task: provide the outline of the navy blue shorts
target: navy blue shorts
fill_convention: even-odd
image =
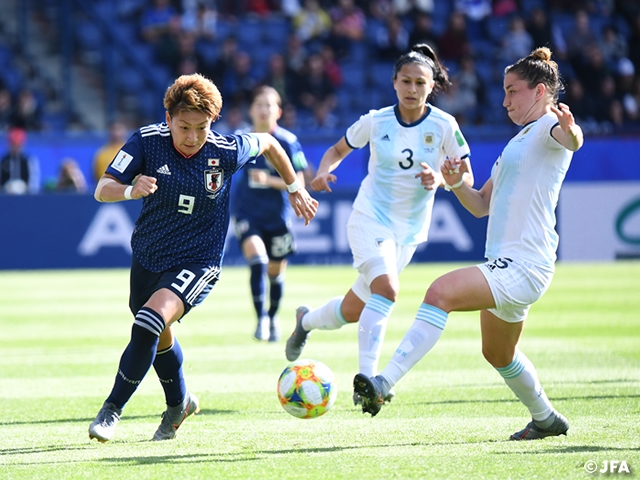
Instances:
[[[191,308],[200,304],[208,295],[219,278],[220,269],[216,267],[209,267],[192,263],[178,265],[166,271],[157,273],[145,269],[133,256],[130,274],[130,296],[129,303],[130,309],[134,316],[158,289],[168,288],[182,299],[185,309],[183,316],[187,314]]]
[[[266,246],[267,253],[269,260],[282,260],[291,254],[295,253],[295,243],[289,227],[283,223],[280,227],[268,230],[254,224],[249,219],[241,218],[234,218],[235,234],[241,248],[245,239],[253,235],[260,237]]]

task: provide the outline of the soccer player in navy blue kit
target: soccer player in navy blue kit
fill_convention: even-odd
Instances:
[[[89,429],[89,437],[104,443],[112,438],[123,409],[153,364],[164,391],[167,406],[153,440],[173,439],[185,418],[199,410],[198,398],[186,389],[182,368],[183,354],[170,326],[204,300],[218,279],[229,221],[229,195],[232,174],[261,155],[265,156],[283,178],[289,192],[289,200],[296,215],[308,222],[316,215],[317,203],[301,185],[287,156],[277,140],[265,132],[223,136],[211,130],[211,125],[219,116],[222,99],[217,87],[201,74],[180,76],[165,94],[166,123],[150,125],[136,131],[116,156],[96,187],[95,196],[98,201],[107,202],[143,199],[143,205],[132,236],[132,259],[129,306],[134,316],[131,338],[121,358],[113,388]]]
[[[291,208],[286,197],[287,186],[271,164],[261,155],[254,164],[242,170],[236,180],[231,206],[236,235],[245,258],[250,267],[250,287],[257,318],[257,324],[254,339],[274,342],[280,339],[280,331],[276,315],[283,292],[283,286],[288,256],[295,252],[295,245],[290,223]],[[297,173],[298,181],[304,184],[303,170],[309,166],[296,135],[276,124],[282,113],[280,94],[271,86],[262,86],[256,89],[249,111],[253,132],[267,132],[274,136],[284,149]],[[265,301],[267,286],[267,277],[269,282],[269,308],[266,310]]]

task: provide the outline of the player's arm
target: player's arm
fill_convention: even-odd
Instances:
[[[575,120],[568,106],[563,103],[559,103],[558,107],[552,106],[551,107],[552,112],[558,117],[559,124],[553,128],[551,134],[558,142],[570,151],[576,151],[581,148],[584,142],[584,137],[580,126],[575,123]]]
[[[311,182],[311,187],[316,191],[323,191],[332,192],[331,188],[329,187],[329,183],[335,183],[337,178],[334,174],[330,173],[337,168],[345,157],[350,154],[353,150],[347,143],[346,138],[343,136],[339,141],[327,149],[322,158],[314,179]]]
[[[262,184],[274,189],[281,190],[287,190],[287,185],[282,178],[271,175],[266,171],[259,169],[249,169],[248,172],[251,178],[251,180],[257,184]],[[299,182],[301,186],[305,187],[305,181],[303,172],[297,172],[296,175]]]
[[[121,183],[114,177],[108,174],[104,174],[98,182],[94,195],[97,201],[109,203],[141,198],[149,195],[153,193],[157,190],[156,178],[140,175],[134,185],[125,185]]]
[[[318,202],[311,197],[300,181],[285,151],[278,141],[271,135],[267,133],[253,133],[260,139],[260,146],[258,155],[262,154],[271,164],[276,170],[284,182],[289,193],[289,199],[296,215],[300,218],[304,218],[306,226],[317,212]]]
[[[486,182],[480,190],[473,189],[467,182],[468,162],[460,162],[459,159],[446,159],[441,169],[441,173],[446,183],[451,186],[452,190],[462,205],[471,213],[478,218],[488,215],[493,186],[491,178]]]

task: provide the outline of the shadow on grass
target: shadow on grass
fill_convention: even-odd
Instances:
[[[187,452],[183,455],[170,455],[130,457],[106,457],[101,459],[89,460],[116,465],[128,464],[145,465],[188,462],[210,463],[215,462],[240,462],[250,460],[256,460],[268,455],[304,454],[315,453],[330,453],[363,448],[376,448],[405,447],[419,445],[421,443],[404,443],[402,444],[370,445],[337,447],[261,450],[246,452],[200,454]],[[54,445],[28,448],[0,449],[0,455],[38,454],[58,451],[79,450],[94,450],[97,444],[93,442],[89,444],[72,446],[68,445]],[[136,442],[124,441],[110,441],[109,445],[130,446],[148,443],[158,443],[151,440],[144,440]],[[35,465],[54,464],[58,462],[27,462],[14,462],[12,465]],[[466,443],[477,443],[475,442],[462,442]]]
[[[594,445],[575,445],[573,446],[552,446],[534,451],[527,451],[527,455],[543,455],[553,453],[553,454],[564,453],[582,453],[586,452],[591,453],[596,453],[610,451],[640,451],[640,447],[630,447],[626,448],[620,447],[606,447]],[[501,452],[493,452],[493,454],[500,455],[513,455],[514,451],[505,451]]]
[[[363,449],[380,449],[404,447],[429,446],[468,445],[494,443],[514,443],[509,440],[498,440],[494,441],[479,440],[475,441],[449,442],[416,442],[370,445],[360,445],[340,446],[317,448],[259,450],[254,452],[214,454],[193,454],[127,458],[118,457],[104,458],[99,461],[113,464],[134,463],[139,465],[169,463],[192,462],[204,462],[208,463],[223,462],[229,463],[260,459],[267,456],[274,455],[308,454],[321,453],[332,453]],[[629,448],[590,446],[551,446],[540,451],[530,452],[534,454],[595,452],[640,450],[636,448]],[[513,451],[496,452],[500,455],[513,455]]]
[[[177,464],[184,462],[193,463],[230,463],[243,462],[251,460],[260,460],[272,455],[310,454],[331,453],[363,449],[380,449],[404,447],[429,446],[453,446],[507,443],[516,443],[509,440],[493,440],[481,439],[473,441],[443,442],[434,441],[398,443],[371,445],[360,445],[338,446],[315,448],[298,448],[263,450],[242,452],[201,454],[188,452],[183,455],[170,455],[126,457],[122,456],[93,459],[89,461],[115,465],[132,464],[136,465]],[[594,445],[588,446],[561,446],[552,444],[547,447],[537,451],[528,451],[527,454],[540,455],[564,453],[596,453],[610,451],[640,451],[640,448],[607,447]],[[92,450],[96,447],[95,443],[83,445],[56,445],[28,448],[0,449],[0,455],[36,454],[60,451],[79,450]],[[154,442],[151,440],[143,440],[138,442],[124,441],[108,442],[120,446],[131,446]],[[12,465],[26,465],[35,464],[40,465],[58,462],[17,462]],[[496,455],[514,455],[513,449],[500,452],[491,452]]]
[[[621,378],[623,379],[609,379],[595,380],[573,381],[565,381],[543,382],[547,385],[551,385],[555,386],[560,385],[566,386],[569,385],[597,385],[601,384],[605,385],[626,384],[636,384],[640,383],[640,379]],[[504,385],[502,382],[497,381],[490,383],[485,382],[481,383],[464,383],[448,386],[437,386],[433,388],[440,388],[444,389],[448,388],[455,389],[480,388],[491,388]]]
[[[412,405],[435,405],[474,404],[507,403],[520,403],[516,397],[512,399],[476,399],[454,400],[429,401],[419,402],[413,402]],[[581,396],[551,397],[552,402],[560,401],[583,400],[597,400],[620,399],[633,399],[640,398],[640,394],[631,394],[627,395],[591,395]]]
[[[0,426],[25,425],[62,424],[69,423],[91,423],[95,417],[85,418],[58,419],[50,420],[24,421],[18,421],[0,422]],[[157,419],[161,418],[162,411],[152,415],[123,415],[123,420]],[[229,415],[239,413],[235,410],[200,409],[200,414],[223,415]]]
[[[35,447],[26,447],[12,448],[0,449],[0,456],[9,455],[32,454],[37,454],[61,451],[70,451],[75,450],[80,451],[94,448],[91,444],[73,445],[65,444],[63,445],[55,445]],[[27,462],[22,464],[28,464]]]

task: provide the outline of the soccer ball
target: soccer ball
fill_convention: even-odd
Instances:
[[[333,372],[324,364],[318,361],[309,359],[301,359],[289,364],[279,377],[277,393],[281,404],[288,413],[299,418],[316,418],[326,413],[334,404],[337,394],[337,388]]]

